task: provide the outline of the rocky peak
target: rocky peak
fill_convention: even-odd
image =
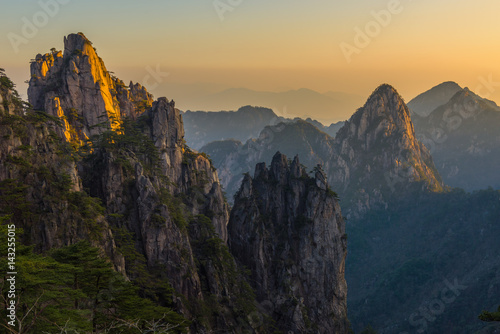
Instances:
[[[430,154],[423,144],[416,139],[414,129],[409,110],[402,98],[393,87],[385,84],[376,89],[368,99],[365,105],[357,111],[338,133],[335,139],[336,155],[332,158],[333,183],[341,192],[341,197],[346,197],[348,202],[356,197],[358,202],[348,206],[355,211],[361,212],[377,203],[383,203],[404,184],[408,186],[417,181],[423,188],[436,191],[442,189],[443,185],[440,177],[436,170]]]
[[[71,34],[65,37],[64,38],[64,52],[65,56],[72,54],[78,50],[85,54],[90,56],[92,52],[87,47],[92,45],[92,44],[83,33],[78,33],[76,34]]]
[[[289,167],[288,162],[286,156],[278,152],[274,156],[271,164],[269,174],[271,179],[281,184],[285,184],[287,180],[287,177],[289,173]]]
[[[172,100],[161,98],[153,103],[151,95],[141,85],[132,83],[128,86],[110,74],[83,33],[66,37],[64,52],[55,51],[35,58],[31,65],[32,76],[29,89],[29,98],[39,111],[26,110],[23,116],[23,101],[8,98],[14,93],[2,85],[7,81],[0,77],[1,117],[6,116],[9,122],[1,122],[0,130],[4,139],[0,145],[0,196],[12,178],[20,185],[29,185],[21,196],[36,207],[36,214],[19,222],[19,227],[29,227],[24,232],[41,251],[94,238],[119,271],[153,291],[155,283],[160,288],[150,296],[158,303],[172,305],[191,322],[190,332],[230,331],[235,328],[246,332],[250,326],[247,317],[254,309],[253,295],[226,246],[229,211],[216,171],[207,156],[191,150],[185,145],[182,116]],[[73,143],[90,138],[93,150],[86,150]],[[15,111],[23,117],[10,117],[10,104],[17,104]],[[216,306],[216,312],[204,311]],[[76,161],[75,156],[86,157]],[[170,285],[173,290],[170,302]]]
[[[152,105],[153,101],[153,95],[149,93],[145,87],[144,87],[139,83],[133,83],[132,80],[129,84],[128,89],[134,101],[147,101],[149,105]]]
[[[345,224],[340,211],[339,203],[323,179],[325,187],[317,185],[317,178],[310,178],[301,166],[297,155],[290,164],[284,154],[276,152],[268,169],[264,163],[257,164],[254,178],[247,174],[236,197],[228,228],[230,249],[237,260],[251,271],[251,283],[257,294],[257,300],[269,316],[276,320],[276,325],[282,332],[305,333],[347,333],[346,298],[346,284],[344,278],[344,264],[346,253]]]
[[[374,91],[365,104],[364,107],[359,109],[339,132],[337,137],[344,138],[347,136],[358,141],[365,151],[369,151],[372,145],[384,140],[389,137],[396,135],[406,136],[408,140],[414,139],[414,131],[409,111],[402,98],[392,86],[385,84],[380,86]]]
[[[64,38],[64,52],[54,50],[44,55],[38,54],[31,63],[31,77],[28,90],[29,101],[36,110],[42,110],[53,116],[60,117],[65,123],[65,130],[60,135],[70,141],[79,141],[100,133],[109,128],[116,130],[125,117],[134,118],[152,105],[152,96],[140,85],[125,86],[122,81],[111,75],[89,40],[81,33],[70,35]]]
[[[462,89],[457,83],[450,81],[440,84],[421,94],[416,97],[409,102],[408,106],[416,115],[424,117],[428,116],[431,112],[441,105],[445,104],[458,92],[462,90]]]

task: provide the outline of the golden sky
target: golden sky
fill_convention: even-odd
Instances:
[[[148,69],[159,68],[168,75],[160,80],[187,88],[202,83],[220,89],[235,87],[274,91],[307,88],[321,92],[340,91],[366,96],[381,83],[393,84],[407,101],[418,94],[444,81],[454,81],[473,90],[479,89],[488,97],[500,102],[500,44],[498,38],[500,31],[500,2],[491,0],[465,1],[394,0],[357,0],[349,2],[332,0],[295,1],[291,0],[217,0],[137,1],[131,0],[109,1],[44,0],[23,2],[18,1],[5,3],[0,18],[0,25],[3,37],[0,41],[0,64],[17,83],[22,94],[26,87],[23,83],[29,76],[28,62],[38,53],[47,52],[51,47],[62,48],[63,35],[81,31],[92,41],[109,69],[125,81],[132,80],[141,82],[149,73]],[[35,23],[36,33],[26,37],[26,22]],[[155,96],[169,94],[152,84]],[[13,46],[13,36],[24,38],[23,43]]]

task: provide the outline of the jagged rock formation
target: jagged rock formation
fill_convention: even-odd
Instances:
[[[417,137],[431,150],[437,168],[447,185],[464,188],[469,191],[487,188],[489,186],[500,189],[500,175],[498,171],[500,164],[500,136],[498,130],[500,123],[500,108],[492,101],[484,99],[466,88],[459,91],[445,104],[437,108],[425,117],[413,116]]]
[[[377,88],[365,103],[338,132],[335,141],[335,151],[329,163],[324,167],[331,172],[330,181],[349,205],[352,212],[360,213],[376,204],[385,203],[391,195],[403,190],[408,191],[409,184],[415,184],[421,188],[434,191],[439,191],[443,189],[442,181],[435,167],[430,154],[423,144],[416,139],[415,133],[408,108],[401,97],[393,87],[385,84]]]
[[[249,140],[244,144],[237,141],[230,140],[215,142],[206,145],[201,150],[209,155],[218,171],[223,186],[230,198],[237,192],[243,178],[243,173],[253,171],[255,165],[262,161],[270,161],[277,150],[288,156],[300,155],[302,164],[311,169],[318,164],[327,166],[328,160],[333,153],[333,138],[322,132],[308,122],[301,120],[292,122],[282,123],[264,128],[258,138]]]
[[[236,259],[251,271],[251,281],[257,295],[257,299],[266,312],[276,320],[276,326],[284,332],[303,333],[347,333],[346,298],[346,284],[344,278],[344,264],[346,252],[345,226],[335,194],[327,186],[326,177],[320,168],[317,168],[315,178],[309,178],[305,170],[301,166],[297,156],[290,164],[285,156],[278,152],[273,158],[269,169],[264,163],[256,164],[254,178],[247,174],[236,197],[229,226],[229,238],[230,248]]]
[[[53,116],[63,118],[65,123],[64,136],[69,140],[78,141],[103,132],[107,128],[117,129],[122,119],[126,117],[134,118],[152,104],[152,97],[145,88],[137,84],[130,83],[129,87],[108,72],[102,60],[97,54],[91,43],[83,34],[70,34],[64,41],[64,52],[54,50],[44,55],[38,54],[31,64],[31,76],[28,92],[29,101],[33,106],[35,110],[42,110]]]
[[[463,89],[456,83],[451,81],[449,81],[440,84],[421,94],[416,97],[409,102],[408,101],[408,106],[412,112],[417,115],[422,117],[426,117],[435,109],[440,106],[445,104],[458,92]]]

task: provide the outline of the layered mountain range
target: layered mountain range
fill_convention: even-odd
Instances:
[[[0,211],[2,223],[14,223],[20,230],[19,241],[34,248],[38,257],[53,256],[55,249],[67,246],[81,247],[83,240],[98,249],[101,257],[114,268],[139,296],[158,306],[171,308],[161,319],[134,319],[117,286],[107,282],[101,271],[90,292],[82,291],[76,271],[70,294],[46,300],[41,313],[32,314],[29,306],[18,310],[20,318],[33,319],[30,332],[59,331],[72,314],[71,326],[83,331],[89,323],[93,332],[109,331],[110,326],[126,326],[159,324],[176,332],[265,333],[292,330],[307,333],[348,333],[344,271],[345,248],[344,225],[338,204],[321,173],[311,179],[299,166],[298,160],[290,166],[283,155],[276,155],[270,170],[259,167],[270,178],[248,180],[242,186],[237,206],[231,215],[216,171],[206,155],[194,152],[185,143],[182,115],[173,102],[164,98],[154,100],[144,87],[131,83],[128,87],[109,73],[90,42],[81,32],[64,38],[64,52],[54,50],[44,55],[37,55],[31,66],[29,105],[20,100],[10,80],[2,73],[0,85],[2,142],[0,146]],[[20,284],[19,288],[35,293],[42,283],[20,270]],[[118,318],[118,307],[104,309],[116,292],[112,301],[127,311],[130,318]],[[277,223],[287,227],[287,234],[275,234],[282,226],[269,219],[270,211],[282,218]],[[257,256],[258,246],[267,251],[249,262],[240,256],[246,251]],[[76,298],[69,308],[55,312],[58,301]],[[288,257],[281,269],[269,265],[281,257]],[[264,236],[261,243],[251,246],[241,239],[255,240]],[[57,290],[52,280],[42,281],[45,288]],[[260,276],[267,282],[265,290],[254,280]],[[19,266],[29,266],[25,257],[21,257]],[[311,253],[291,251],[299,246]],[[312,276],[324,285],[310,284]],[[247,230],[243,236],[233,232],[239,229]],[[95,296],[83,303],[85,293]],[[272,250],[276,242],[284,249]],[[102,314],[113,314],[112,318],[102,318]],[[175,319],[175,323],[158,322]],[[251,203],[251,212],[244,208]],[[76,252],[74,258],[84,255]]]
[[[419,139],[411,118],[417,119],[394,88],[384,84],[375,90],[362,108],[358,109],[333,138],[306,122],[284,123],[266,127],[258,138],[249,140],[244,144],[232,140],[215,142],[201,149],[210,155],[220,173],[221,180],[227,192],[232,193],[241,179],[249,179],[242,173],[251,172],[252,162],[267,160],[277,149],[288,155],[299,154],[302,163],[311,171],[320,162],[333,189],[341,199],[343,214],[347,216],[348,254],[346,265],[346,278],[349,288],[348,299],[349,317],[355,330],[360,331],[370,325],[381,333],[474,333],[482,328],[481,333],[490,333],[499,328],[483,325],[477,316],[483,309],[495,310],[498,305],[499,287],[499,249],[494,237],[498,234],[500,211],[500,193],[491,189],[470,194],[458,189],[453,190],[444,183],[430,153]],[[463,95],[474,96],[466,90],[454,93],[452,101],[461,101]],[[487,101],[479,100],[482,106],[493,106]],[[436,104],[450,96],[445,94]],[[494,157],[485,157],[486,161],[494,161]],[[254,178],[261,174],[255,170]],[[236,191],[235,201],[240,197]]]
[[[316,164],[321,163],[333,187],[345,201],[345,212],[358,214],[375,205],[382,205],[400,190],[409,186],[436,191],[443,190],[443,184],[427,149],[416,138],[409,110],[396,90],[388,85],[379,86],[367,101],[338,132],[334,139],[306,122],[283,123],[265,128],[257,139],[251,139],[243,145],[230,141],[214,142],[200,149],[211,156],[215,165],[219,170],[224,188],[231,194],[235,192],[241,179],[241,174],[250,171],[250,167],[259,161],[265,161],[278,149],[288,155],[299,154],[303,163],[311,170]]]
[[[244,88],[230,88],[222,90],[222,87],[217,89],[217,85],[203,88],[203,85],[193,85],[190,96],[181,95],[181,99],[185,101],[190,110],[233,110],[241,106],[250,105],[263,106],[274,109],[281,117],[294,117],[290,115],[307,118],[313,115],[323,121],[329,123],[333,121],[342,120],[348,118],[352,110],[364,100],[363,96],[347,93],[330,91],[322,93],[310,89],[304,88],[277,92],[269,91],[255,90]],[[174,85],[165,83],[163,86],[169,88]],[[195,92],[201,87],[202,92]]]
[[[186,140],[188,145],[194,149],[198,150],[205,145],[215,141],[228,140],[245,141],[249,139],[258,137],[263,128],[267,126],[272,126],[282,122],[287,123],[301,121],[300,118],[291,119],[276,115],[272,109],[259,107],[248,106],[244,106],[235,111],[203,112],[205,111],[188,111],[182,114],[186,131]],[[305,121],[313,125],[322,131],[328,133],[332,138],[345,122],[339,122],[326,126],[319,122],[308,117]]]

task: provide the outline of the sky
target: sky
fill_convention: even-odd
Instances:
[[[500,103],[500,46],[498,42],[500,2],[492,0],[442,0],[438,3],[428,0],[354,0],[350,1],[324,0],[129,0],[87,1],[67,0],[12,1],[0,0],[0,65],[16,83],[21,94],[26,95],[26,81],[29,77],[29,61],[38,53],[47,53],[52,47],[63,49],[63,36],[81,31],[91,40],[110,71],[126,82],[130,80],[141,82],[156,96],[170,96],[168,89],[183,96],[183,90],[214,92],[228,88],[244,88],[277,92],[291,89],[308,88],[319,92],[336,91],[367,97],[379,84],[388,83],[394,86],[407,101],[424,91],[444,81],[454,81]]]

